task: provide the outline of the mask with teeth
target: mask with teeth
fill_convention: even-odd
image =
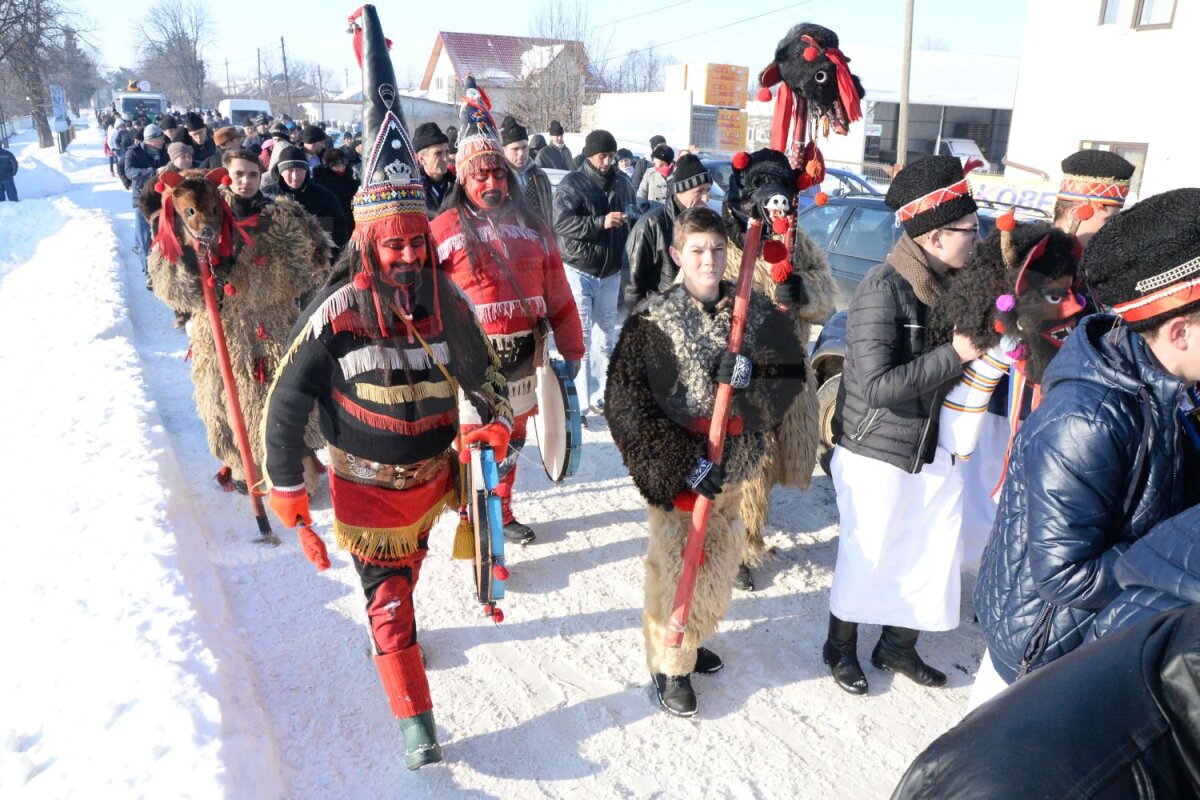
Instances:
[[[1079,254],[1078,242],[1071,242],[1071,257],[1067,259],[1046,258],[1050,238],[1048,234],[1036,242],[1026,255],[1014,283],[1015,306],[1010,312],[998,314],[998,321],[1009,334],[1025,343],[1025,359],[1018,366],[1032,384],[1040,384],[1046,367],[1084,314],[1087,304],[1076,272]]]

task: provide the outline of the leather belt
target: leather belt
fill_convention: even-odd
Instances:
[[[331,467],[338,476],[361,484],[374,485],[398,490],[418,486],[427,482],[437,476],[455,454],[449,449],[433,457],[407,465],[384,464],[356,456],[329,444],[328,449]]]

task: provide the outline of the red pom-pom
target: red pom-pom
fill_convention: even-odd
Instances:
[[[803,52],[803,57],[805,61],[811,62],[815,61],[819,54],[815,47],[809,46]]]
[[[253,258],[253,264],[260,267],[265,266],[267,262],[267,258],[264,254]]]
[[[818,206],[823,206],[827,204],[829,198],[827,193],[823,192],[818,192],[814,197],[814,204]]]
[[[1074,213],[1078,220],[1085,221],[1093,217],[1095,210],[1093,206],[1090,204],[1085,204],[1078,207]]]
[[[356,288],[364,291],[370,288],[371,284],[371,278],[366,272],[360,272],[355,277],[353,281]]]
[[[226,296],[233,297],[237,292],[236,288],[231,284],[226,283],[224,286],[223,291]]]
[[[216,278],[210,275],[207,280],[208,287],[216,287]]]
[[[776,217],[772,223],[772,229],[775,234],[780,235],[786,234],[790,226],[789,221],[786,217]]]
[[[771,271],[772,280],[776,283],[782,283],[788,279],[791,275],[792,271],[790,263],[785,260],[772,264]]]
[[[811,188],[814,184],[813,178],[805,172],[802,172],[797,179],[797,188],[801,191]]]
[[[154,185],[154,189],[156,192],[161,194],[166,188],[162,181],[157,181]]]
[[[221,184],[225,186],[231,186],[232,182],[231,178],[227,175],[226,175],[221,178]]]
[[[786,262],[787,256],[787,247],[782,243],[775,240],[770,240],[764,243],[762,251],[763,258],[769,263],[775,264],[781,262]]]
[[[259,323],[256,328],[255,334],[258,339],[262,341],[265,341],[269,339],[269,336],[263,324]]]
[[[485,615],[491,617],[493,622],[498,624],[504,621],[504,612],[498,607],[490,607],[485,610]]]
[[[757,100],[761,102],[769,102],[772,98],[771,88],[761,87],[757,94]]]
[[[1010,210],[996,220],[996,227],[1003,232],[1011,232],[1016,228],[1015,214],[1014,210],[1010,208]]]
[[[507,581],[510,575],[509,571],[504,565],[495,565],[492,570],[493,578],[498,581]]]
[[[735,153],[731,161],[733,167],[738,170],[744,170],[750,165],[750,157],[745,151],[740,151]]]

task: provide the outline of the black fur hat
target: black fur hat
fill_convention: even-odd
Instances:
[[[556,120],[552,120],[548,129],[551,136],[560,136],[564,135],[564,130],[561,124]]]
[[[1114,217],[1092,237],[1084,255],[1081,271],[1085,282],[1095,293],[1098,299],[1138,330],[1149,330],[1173,317],[1200,310],[1200,188],[1183,188],[1149,197]]]
[[[1072,201],[1106,202],[1110,204],[1123,205],[1127,196],[1135,166],[1123,157],[1111,152],[1092,149],[1085,149],[1070,155],[1061,162],[1063,174],[1058,195],[1060,199]]]
[[[417,126],[414,132],[412,140],[412,145],[415,152],[419,152],[428,147],[449,142],[448,138],[441,130],[437,123],[433,122],[426,122]]]
[[[204,120],[200,114],[193,111],[186,113],[185,124],[186,129],[190,132],[198,131],[206,127]]]
[[[505,116],[501,124],[500,134],[502,147],[516,142],[527,141],[529,137],[526,129],[512,116]]]
[[[894,179],[885,197],[885,204],[896,212],[897,219],[901,222],[910,238],[915,238],[936,228],[944,226],[977,211],[977,206],[972,196],[959,158],[951,156],[928,156],[906,166]]]

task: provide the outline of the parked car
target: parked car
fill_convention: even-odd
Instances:
[[[873,195],[882,196],[882,192],[874,185],[861,175],[845,170],[833,168],[828,168],[824,179],[821,184],[815,185],[801,192],[799,196],[799,207],[803,208],[813,205],[815,197],[818,192],[825,192],[829,198],[839,198],[851,195]]]

